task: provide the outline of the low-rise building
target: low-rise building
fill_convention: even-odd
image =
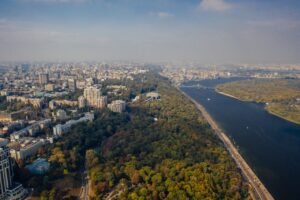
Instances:
[[[77,124],[81,122],[89,121],[93,121],[94,117],[94,114],[92,113],[85,113],[85,116],[80,118],[76,120],[70,120],[68,121],[64,124],[57,124],[57,125],[53,127],[53,135],[57,137],[61,136],[64,133],[69,131],[73,125]]]
[[[34,135],[38,132],[51,124],[51,119],[45,119],[43,120],[42,120],[35,122],[29,126],[26,127],[18,131],[14,132],[10,135],[10,139],[11,141],[15,141],[20,139],[25,136],[29,135],[33,136]]]
[[[49,103],[49,108],[53,110],[54,109],[58,106],[64,106],[75,107],[79,104],[78,103],[77,101],[65,100],[51,100]]]
[[[22,96],[18,96],[12,95],[14,96],[7,96],[6,99],[8,102],[15,102],[13,101],[21,102],[25,104],[30,104],[34,106],[35,107],[41,107],[43,103],[44,99],[42,98],[34,98]]]
[[[10,151],[11,157],[12,157],[17,160],[23,160],[28,157],[34,155],[38,150],[40,148],[45,144],[45,140],[43,139],[34,138],[30,137],[23,137],[16,142],[12,142],[10,145],[11,150]]]

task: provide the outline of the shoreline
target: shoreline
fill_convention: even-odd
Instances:
[[[296,121],[283,117],[280,115],[276,113],[265,108],[266,111],[271,114],[281,119],[283,119],[289,122],[293,123],[297,125],[300,125],[300,122]]]
[[[216,92],[225,96],[235,99],[240,101],[244,101],[245,103],[245,101],[238,98],[232,95],[222,92],[217,89],[215,89]]]
[[[224,146],[230,154],[233,159],[237,165],[238,168],[240,168],[243,176],[251,187],[249,192],[253,199],[268,200],[274,200],[273,196],[271,194],[256,175],[247,163],[239,153],[237,149],[233,144],[229,138],[218,125],[213,119],[203,106],[185,93],[184,91],[180,90],[180,88],[176,87],[183,95],[191,101],[202,114],[203,116],[210,125],[211,127],[222,142],[223,142]]]
[[[274,112],[269,110],[266,106],[264,106],[264,110],[266,111],[270,114],[275,116],[279,118],[295,124],[298,125],[300,125],[300,122],[290,119],[284,117]],[[244,102],[253,102],[257,103],[259,102],[251,101],[246,101],[238,98],[232,95],[228,94],[224,92],[218,91],[220,90],[215,89],[216,92],[225,96],[238,100]]]

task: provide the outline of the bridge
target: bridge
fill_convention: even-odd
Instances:
[[[204,86],[200,84],[196,84],[192,85],[181,85],[178,87],[183,88],[196,88],[201,89],[199,88],[204,89],[215,89],[212,87]]]

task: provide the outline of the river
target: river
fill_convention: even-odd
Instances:
[[[273,196],[275,199],[284,200],[296,200],[300,199],[300,190],[298,186],[300,182],[300,126],[270,114],[265,110],[262,104],[247,102],[243,102],[217,93],[213,88],[218,84],[231,81],[243,79],[245,78],[233,78],[229,79],[221,79],[197,81],[189,81],[183,85],[189,85],[200,84],[209,88],[181,87],[183,91],[195,100],[204,106],[207,111],[231,139],[238,148],[241,154]]]

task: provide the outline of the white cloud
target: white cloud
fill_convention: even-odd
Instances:
[[[201,10],[212,11],[224,11],[232,9],[234,6],[233,4],[229,3],[224,0],[202,0],[200,4],[200,8]]]

